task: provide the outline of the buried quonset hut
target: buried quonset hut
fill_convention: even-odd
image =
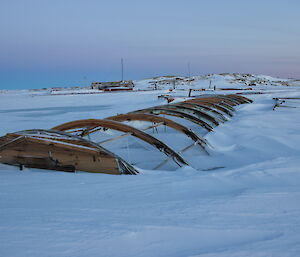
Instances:
[[[203,136],[221,123],[229,120],[238,105],[253,102],[249,99],[238,95],[218,95],[206,96],[189,99],[185,101],[138,110],[133,112],[100,119],[77,120],[59,125],[49,130],[36,129],[10,133],[0,138],[0,163],[18,166],[21,168],[25,167],[73,172],[78,171],[112,174],[139,174],[138,169],[172,169],[189,164],[187,152],[191,154],[208,155],[208,145]]]

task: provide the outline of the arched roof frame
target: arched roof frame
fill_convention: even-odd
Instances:
[[[200,110],[204,110],[216,116],[220,121],[224,122],[228,120],[224,115],[222,112],[215,108],[210,107],[212,106],[207,106],[207,105],[194,102],[195,103],[189,102],[180,102],[176,104],[187,106],[191,106]]]
[[[120,157],[99,145],[75,135],[59,131],[39,129],[35,129],[33,130],[28,130],[10,133],[5,136],[0,138],[0,154],[3,160],[6,164],[25,166],[25,167],[57,170],[66,171],[74,171],[79,170],[96,173],[119,174],[132,174],[134,175],[139,173],[136,169]],[[71,158],[75,159],[70,163]]]
[[[107,119],[116,121],[120,122],[125,121],[134,121],[132,120],[141,121],[146,121],[156,123],[163,123],[163,125],[170,127],[182,133],[183,133],[193,140],[193,141],[197,143],[205,150],[206,140],[203,138],[194,133],[191,129],[189,129],[181,124],[174,121],[161,116],[154,115],[142,113],[132,113],[128,114],[123,114],[110,117],[106,118]]]
[[[155,108],[150,108],[139,110],[133,113],[141,112],[144,113],[149,113],[159,115],[161,114],[166,115],[177,117],[190,121],[204,128],[209,131],[213,131],[213,127],[211,125],[204,121],[192,115],[185,112],[179,110],[175,110],[165,107],[153,107]]]
[[[241,104],[251,103],[254,102],[250,99],[243,96],[234,94],[229,94],[231,95],[227,95],[227,96],[235,99],[239,101],[240,101]]]
[[[57,126],[52,129],[60,131],[66,131],[74,129],[84,128],[85,129],[81,135],[84,136],[92,133],[99,128],[103,128],[110,129],[123,132],[125,133],[129,133],[133,136],[138,138],[147,143],[155,147],[162,152],[168,156],[172,157],[175,162],[180,166],[185,165],[189,165],[179,154],[164,143],[156,138],[136,128],[130,126],[123,123],[111,120],[95,119],[87,119],[85,120],[79,120],[65,123]]]
[[[220,111],[221,111],[231,117],[233,116],[232,111],[233,110],[229,109],[226,107],[218,103],[215,103],[207,100],[201,99],[203,100],[197,99],[190,99],[192,100],[188,100],[184,102],[191,103],[196,103],[203,104],[208,106],[212,106]]]
[[[191,106],[186,106],[182,105],[175,103],[177,104],[172,104],[161,106],[164,107],[171,108],[177,110],[181,110],[185,111],[192,112],[192,114],[194,114],[200,119],[204,118],[212,123],[217,126],[219,125],[219,123],[217,119],[209,114],[203,111],[198,109]],[[159,105],[158,107],[160,107]]]

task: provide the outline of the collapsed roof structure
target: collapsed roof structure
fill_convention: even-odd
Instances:
[[[159,169],[171,160],[177,166],[190,165],[181,154],[192,146],[197,146],[203,153],[208,154],[207,147],[207,141],[189,126],[183,125],[181,121],[186,122],[202,129],[207,132],[212,131],[214,127],[228,120],[233,114],[235,106],[253,101],[240,95],[215,95],[189,99],[185,101],[138,110],[130,113],[117,115],[103,119],[93,119],[79,120],[65,123],[48,130],[36,129],[10,133],[0,138],[0,163],[26,167],[74,172],[79,171],[112,174],[139,174],[138,167]],[[187,147],[178,151],[165,142],[167,133],[160,138],[158,134],[146,132],[150,130],[156,131],[158,127],[169,128],[179,133],[193,143]],[[130,153],[128,143],[115,144],[116,142],[129,137],[134,138],[144,143],[143,148],[136,144],[131,144],[136,151],[133,155],[138,161],[129,160]],[[150,157],[162,153],[168,157],[153,167],[154,160]],[[147,152],[142,155],[140,149],[150,148],[156,149],[156,152]],[[102,146],[113,142],[114,146],[112,150]],[[141,127],[141,123],[147,124],[151,126]],[[118,132],[117,136],[110,131]],[[121,154],[114,154],[118,150]]]

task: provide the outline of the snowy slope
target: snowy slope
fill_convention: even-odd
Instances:
[[[206,89],[213,88],[214,86],[218,89],[225,88],[247,88],[251,87],[258,88],[262,88],[266,86],[296,85],[300,85],[300,80],[290,79],[276,78],[269,76],[264,75],[242,74],[233,74],[225,73],[223,74],[212,74],[199,76],[185,77],[168,76],[164,77],[157,77],[138,81],[134,81],[135,89],[145,89],[143,90],[155,89],[154,84],[156,84],[158,89],[170,89],[174,88],[174,80],[176,80],[175,85],[176,89],[185,89],[189,88],[198,89]]]
[[[295,100],[285,104],[296,108],[284,107],[276,108],[273,112],[274,97],[300,97],[300,87],[295,84],[288,86],[282,86],[274,80],[258,87],[264,94],[255,94],[247,95],[255,103],[240,106],[231,120],[215,128],[214,132],[207,134],[206,138],[213,147],[210,151],[210,156],[194,155],[192,159],[193,166],[204,164],[205,168],[224,167],[219,169],[204,171],[187,167],[171,171],[144,170],[140,176],[115,176],[100,174],[77,173],[73,174],[31,169],[21,172],[12,167],[0,164],[0,256],[207,256],[300,256],[300,100]],[[165,87],[163,90],[121,93],[109,93],[93,95],[34,95],[30,92],[7,92],[0,94],[0,135],[19,130],[34,128],[49,128],[66,121],[87,118],[102,118],[112,115],[161,104],[163,100],[156,97],[169,91]],[[231,78],[238,75],[211,75],[219,86],[232,87]],[[171,93],[175,96],[186,96],[188,91],[176,90]],[[209,78],[198,79],[199,85],[209,85]],[[240,87],[245,82],[237,82],[235,86]]]

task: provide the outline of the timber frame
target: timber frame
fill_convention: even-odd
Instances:
[[[192,140],[194,145],[199,145],[204,152],[208,153],[206,148],[208,144],[206,140],[181,123],[176,122],[161,115],[171,116],[192,122],[198,125],[208,131],[212,131],[214,127],[228,120],[232,116],[236,106],[243,104],[252,103],[251,99],[235,94],[229,95],[205,95],[198,97],[189,98],[184,101],[139,110],[125,114],[108,117],[104,119],[87,119],[68,122],[57,126],[49,130],[36,129],[10,133],[0,138],[0,163],[8,164],[18,166],[21,168],[25,167],[64,171],[70,172],[83,171],[96,173],[117,174],[138,174],[139,171],[120,157],[101,146],[106,142],[116,140],[125,136],[133,136],[153,146],[173,160],[179,166],[188,165],[188,163],[180,154],[192,146],[187,146],[182,151],[177,152],[160,140],[144,131],[150,128],[154,128],[161,125],[170,127],[184,134]],[[83,138],[98,131],[108,129],[123,132],[123,135],[106,140],[97,143]],[[126,121],[141,121],[150,122],[154,125],[143,130],[125,124]]]
[[[188,102],[182,102],[177,104],[180,105],[187,106],[195,108],[199,110],[205,111],[211,114],[211,116],[216,116],[215,119],[218,119],[219,122],[224,122],[228,120],[224,114],[220,111],[216,109],[208,107],[207,105],[203,104]]]
[[[186,111],[186,112],[194,115],[201,119],[202,118],[206,119],[207,120],[216,126],[220,125],[219,124],[218,120],[213,116],[202,110],[200,110],[191,106],[188,106],[176,104],[169,104],[169,105],[162,106],[165,107],[170,108],[172,109]]]
[[[187,103],[194,103],[209,106],[207,107],[212,107],[226,114],[231,117],[233,116],[232,111],[233,111],[232,109],[228,109],[228,106],[225,106],[220,103],[210,101],[209,99],[200,99],[202,100],[196,99],[193,99],[185,101]]]
[[[22,169],[23,167],[47,169],[54,170],[71,172],[78,171],[84,171],[96,173],[104,173],[117,175],[120,174],[138,174],[139,172],[132,166],[116,155],[96,144],[74,135],[58,131],[50,130],[27,130],[8,134],[4,137],[0,137],[0,162],[11,165],[18,166]]]
[[[149,113],[153,114],[158,115],[162,114],[177,117],[182,118],[190,121],[204,128],[209,131],[213,131],[213,127],[205,121],[194,116],[181,110],[175,109],[170,109],[169,107],[157,106],[159,107],[150,108],[136,111],[135,113]]]
[[[154,123],[163,123],[163,125],[170,127],[182,133],[183,133],[189,137],[196,143],[200,145],[203,149],[205,149],[206,141],[205,139],[201,137],[196,134],[190,129],[174,121],[161,116],[147,114],[141,113],[132,113],[130,114],[123,114],[106,118],[107,119],[116,121],[120,122],[125,121],[134,121],[132,120],[141,121],[146,121]]]
[[[85,120],[79,120],[65,123],[60,125],[53,128],[55,130],[61,131],[65,131],[77,129],[83,129],[81,136],[85,136],[95,132],[102,128],[106,129],[110,129],[123,132],[125,133],[129,133],[133,136],[138,138],[155,147],[160,151],[164,153],[168,156],[171,156],[176,163],[180,166],[184,165],[188,165],[186,161],[177,153],[172,149],[164,143],[156,138],[140,130],[120,122],[117,122],[112,120],[90,119]]]

